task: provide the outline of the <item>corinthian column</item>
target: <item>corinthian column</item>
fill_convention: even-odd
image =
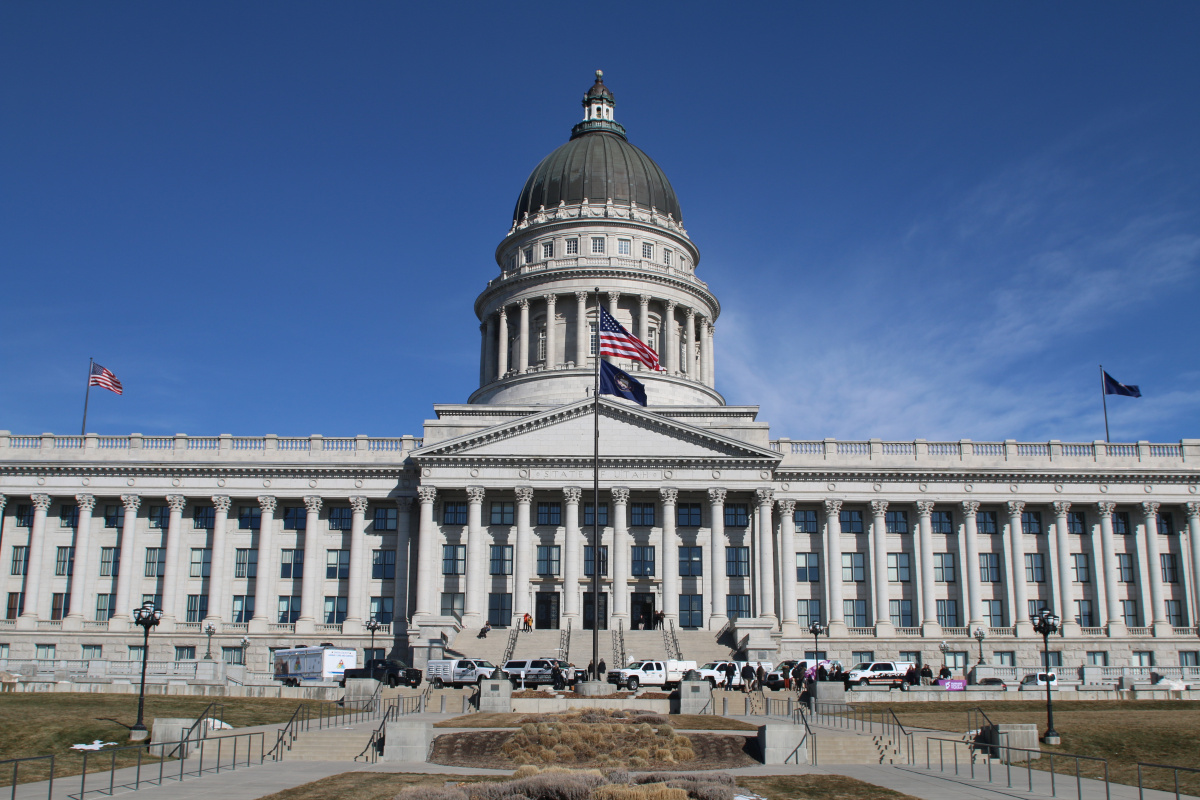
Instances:
[[[31,498],[34,508],[33,518],[28,541],[24,595],[24,609],[20,616],[23,620],[35,621],[40,618],[39,612],[42,596],[40,590],[45,534],[45,524],[47,511],[51,504],[50,496],[43,494],[33,494]]]
[[[1145,537],[1146,560],[1150,591],[1150,613],[1145,615],[1155,629],[1155,636],[1171,635],[1172,631],[1165,617],[1165,607],[1162,580],[1160,549],[1158,537],[1157,516],[1160,504],[1156,502],[1143,502],[1142,506]]]
[[[968,500],[962,502],[964,517],[966,563],[962,566],[968,591],[968,627],[973,629],[986,626],[985,621],[982,617],[980,567],[978,540],[977,513],[980,505],[979,501]]]
[[[417,492],[420,503],[418,538],[416,615],[430,617],[436,615],[439,610],[436,605],[436,572],[437,560],[434,540],[436,536],[433,508],[437,492],[434,486],[419,486]]]
[[[588,364],[590,348],[590,339],[588,327],[588,321],[587,302],[589,293],[585,291],[577,291],[575,294],[577,302],[577,306],[575,318],[576,326],[576,344],[575,367],[584,367]]]
[[[1059,611],[1064,636],[1079,636],[1078,624],[1075,620],[1072,576],[1070,567],[1071,559],[1068,535],[1068,516],[1071,502],[1057,501],[1052,504],[1055,514],[1055,537],[1058,567],[1057,580]]]
[[[797,624],[796,578],[795,523],[794,516],[795,500],[781,498],[778,502],[780,517],[780,553],[778,558],[780,587],[780,614],[781,628],[789,632]]]
[[[508,344],[509,340],[507,315],[506,308],[501,307],[498,313],[498,324],[497,363],[496,380],[503,379],[509,370],[509,349]]]
[[[137,495],[122,495],[121,500],[125,509],[120,537],[120,564],[117,582],[114,618],[127,622],[131,619],[131,592],[133,575],[137,566],[134,562],[135,549],[134,544],[137,513],[142,499]]]
[[[725,569],[725,554],[726,540],[724,530],[724,506],[727,490],[723,488],[709,488],[708,493],[710,504],[710,537],[708,569],[710,588],[709,595],[709,630],[719,630],[728,621],[725,606],[725,597],[727,593],[727,579]]]
[[[515,492],[517,501],[516,518],[517,529],[516,536],[513,600],[513,614],[518,620],[524,614],[533,612],[531,600],[534,548],[533,534],[530,519],[530,511],[533,494],[532,486],[517,486]]]
[[[481,386],[486,384],[496,379],[497,367],[497,320],[494,315],[488,314],[486,322],[486,331],[485,335],[487,343],[485,351],[485,362],[483,366],[483,376],[481,380]]]
[[[874,589],[874,619],[877,636],[891,636],[895,634],[890,618],[888,573],[887,568],[887,550],[886,511],[889,503],[885,500],[873,500],[871,506],[873,515],[871,532],[873,585]]]
[[[676,342],[675,317],[676,301],[668,300],[665,304],[665,310],[663,322],[663,334],[660,338],[665,351],[661,356],[660,361],[664,366],[668,374],[677,374],[679,370],[678,347]]]
[[[679,612],[679,575],[678,558],[679,546],[676,528],[676,514],[678,490],[672,487],[659,487],[662,512],[662,553],[660,561],[662,565],[663,611],[668,618],[677,621]]]
[[[825,499],[824,504],[826,517],[825,572],[827,584],[827,603],[826,616],[828,623],[830,636],[837,635],[843,636],[848,634],[844,621],[843,594],[841,562],[841,540],[840,511],[843,501],[839,499]]]
[[[529,362],[529,339],[530,335],[529,324],[529,299],[521,299],[518,304],[520,310],[519,323],[518,358],[518,372],[522,374],[528,372]]]
[[[580,599],[581,533],[579,523],[579,506],[582,494],[581,487],[568,486],[563,488],[565,504],[564,537],[564,562],[563,567],[565,616],[572,624],[577,625],[581,622],[580,609]]]
[[[695,318],[695,310],[691,308],[686,308],[685,345],[684,359],[681,371],[685,373],[689,379],[696,380],[696,362],[695,345],[696,341]]]
[[[224,571],[227,546],[227,524],[231,503],[231,497],[218,495],[211,498],[214,505],[214,521],[210,559],[210,572],[207,581],[202,582],[207,590],[208,604],[206,618],[196,620],[202,622],[206,619],[214,619],[220,622],[219,608],[219,599],[228,585]],[[273,565],[268,552],[262,550],[263,537],[260,529],[259,540],[258,568],[261,574],[270,575],[274,574]],[[269,606],[269,598],[258,599],[266,592],[259,589],[267,582],[256,579],[256,618],[259,605]]]
[[[1033,631],[1028,612],[1027,583],[1025,573],[1025,556],[1022,520],[1022,513],[1025,506],[1024,501],[1014,501],[1007,502],[1007,509],[1009,514],[1010,546],[1011,557],[1008,568],[1012,580],[1013,592],[1011,600],[1011,616],[1017,635],[1031,635]]]
[[[486,544],[482,521],[482,505],[485,495],[485,489],[481,486],[468,486],[466,490],[468,499],[465,590],[464,604],[465,608],[463,627],[467,628],[477,624],[481,624],[487,613],[487,604],[486,591],[488,584],[486,564]]]
[[[931,515],[934,505],[932,501],[917,501],[919,528],[919,551],[921,563],[921,610],[923,635],[932,636],[941,636],[941,631],[936,612],[935,586],[932,542]]]
[[[708,353],[708,374],[709,378],[708,383],[709,386],[715,388],[715,325],[710,323],[707,327]]]
[[[760,602],[759,607],[759,617],[775,621],[775,577],[778,571],[774,548],[774,528],[772,518],[772,511],[774,504],[773,490],[769,488],[760,488],[755,491],[759,504],[759,566],[758,575],[760,584],[759,589]]]
[[[365,619],[369,617],[367,594],[367,549],[365,535],[365,516],[369,503],[367,498],[362,496],[351,496],[350,503],[352,510],[348,602],[347,615],[343,631],[347,633],[356,633],[361,631]]]
[[[489,327],[487,323],[480,323],[481,340],[480,361],[479,371],[480,369],[479,380],[480,386],[485,385],[488,380],[489,374],[488,366],[489,344]]]
[[[1103,577],[1105,588],[1106,612],[1106,623],[1109,637],[1124,636],[1127,632],[1121,612],[1120,603],[1117,591],[1117,579],[1118,571],[1112,523],[1112,514],[1116,505],[1112,502],[1105,501],[1097,503],[1100,522],[1103,563]]]
[[[1192,578],[1191,583],[1193,609],[1190,624],[1194,626],[1200,625],[1200,502],[1193,501],[1186,504],[1186,511],[1188,522],[1188,535],[1191,553]]]
[[[607,292],[608,304],[608,312],[612,317],[616,318],[621,294],[619,291]]]
[[[700,365],[699,374],[700,380],[704,385],[711,386],[710,361],[711,339],[709,335],[710,324],[707,319],[702,319],[700,323]]]
[[[168,495],[166,499],[169,507],[169,518],[166,539],[165,555],[166,561],[163,588],[163,617],[169,622],[181,620],[185,617],[180,608],[180,598],[186,590],[186,581],[182,580],[180,574],[181,561],[180,530],[183,510],[186,504],[186,498],[181,495]]]
[[[84,616],[84,603],[94,592],[92,570],[90,563],[91,539],[90,533],[92,517],[96,502],[95,496],[88,494],[79,494],[75,496],[78,510],[78,519],[74,535],[74,566],[70,586],[70,598],[68,616],[72,619],[82,620]],[[0,512],[4,504],[0,503]]]
[[[557,296],[553,294],[548,294],[543,297],[546,305],[546,353],[544,363],[544,369],[551,369],[558,364],[557,358],[556,313]]]
[[[274,570],[273,547],[274,522],[273,517],[277,507],[277,499],[273,496],[258,496],[261,513],[258,537],[258,572],[255,581],[255,611],[251,621],[255,629],[265,629],[265,625],[275,618],[272,613],[272,594]],[[218,554],[216,532],[214,532],[214,545],[210,570],[210,603],[209,616],[224,621],[230,618],[226,604],[230,597],[228,589],[232,577],[228,569],[228,557],[225,551],[224,537],[220,540],[222,553]]]
[[[637,337],[644,343],[648,343],[649,323],[649,304],[652,296],[646,294],[639,295],[639,307]]]
[[[321,496],[304,496],[306,511],[304,573],[302,584],[301,612],[297,622],[310,632],[317,619],[317,597],[324,578],[321,561],[321,538],[319,534],[319,514],[323,504]],[[265,580],[260,572],[258,580]]]
[[[613,503],[613,548],[612,557],[613,571],[614,617],[629,622],[629,597],[628,584],[630,569],[630,560],[627,506],[631,490],[624,487],[615,487],[610,490]]]

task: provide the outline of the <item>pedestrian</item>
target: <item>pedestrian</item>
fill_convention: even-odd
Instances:
[[[598,679],[603,681],[607,670],[605,661],[602,657],[598,665]]]
[[[927,663],[920,668],[921,686],[927,686],[931,685],[933,678],[933,674],[931,669]]]
[[[742,666],[740,674],[742,685],[742,689],[743,693],[750,693],[755,676],[755,672],[748,662]]]
[[[952,677],[951,671],[945,663],[941,668],[939,672],[939,679],[946,680]]]
[[[802,661],[793,667],[791,672],[792,686],[798,692],[802,691],[806,662]]]
[[[596,668],[594,660],[590,660],[587,669],[587,679],[590,681],[594,681],[596,678]]]
[[[736,669],[735,665],[731,662],[727,662],[722,666],[722,671],[724,675],[724,689],[732,691]]]
[[[491,629],[490,621],[487,621],[481,629],[479,633],[477,638],[481,639],[486,638]]]
[[[758,662],[755,672],[755,691],[762,691],[765,683],[766,672],[761,662]]]
[[[911,663],[905,673],[904,680],[904,684],[906,688],[915,685],[919,682],[919,674],[916,665]]]
[[[554,690],[559,691],[563,690],[565,688],[565,684],[562,671],[558,664],[554,663],[551,672],[551,680]]]
[[[816,680],[819,682],[824,682],[828,680],[828,670],[826,662],[820,662],[817,669]]]

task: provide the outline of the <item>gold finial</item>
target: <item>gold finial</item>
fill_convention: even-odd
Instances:
[[[602,82],[603,80],[603,71],[598,69],[597,71],[596,69],[596,77],[597,81]]]

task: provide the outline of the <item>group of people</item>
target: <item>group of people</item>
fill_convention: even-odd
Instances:
[[[597,665],[594,661],[589,661],[587,669],[587,675],[589,680],[596,680],[603,681],[607,670],[606,663],[602,657]]]
[[[636,630],[640,628],[641,630],[661,629],[665,621],[665,613],[661,611],[643,613],[640,620],[633,620],[632,629]]]
[[[911,686],[929,686],[933,684],[934,680],[934,675],[930,666],[927,663],[919,667],[914,664],[906,671],[904,679],[905,683]],[[938,673],[937,679],[942,680],[946,680],[952,678],[952,673],[948,666],[943,664]]]

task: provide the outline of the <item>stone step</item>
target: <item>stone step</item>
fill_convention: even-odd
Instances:
[[[302,732],[292,744],[291,749],[284,752],[284,760],[325,761],[353,761],[366,747],[377,725]]]

